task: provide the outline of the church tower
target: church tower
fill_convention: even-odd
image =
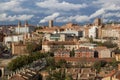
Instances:
[[[25,21],[25,25],[23,26],[28,27],[28,21]]]
[[[21,27],[21,21],[18,22],[18,27]]]

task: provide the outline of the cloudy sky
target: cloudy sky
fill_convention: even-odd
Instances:
[[[52,19],[53,21],[54,19],[55,23],[61,24],[63,23],[72,22],[81,24],[82,23],[87,23],[92,22],[95,18],[99,17],[103,19],[104,22],[116,21],[120,21],[120,0],[0,0],[0,24],[9,23],[15,23],[20,20],[20,21],[24,21],[27,20],[31,23],[36,24],[43,24],[47,22]]]

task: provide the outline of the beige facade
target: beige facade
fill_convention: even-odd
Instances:
[[[116,54],[115,57],[116,61],[120,61],[120,54]]]
[[[44,35],[44,39],[46,39],[48,41],[65,41],[66,39],[66,35],[64,34],[46,34]]]
[[[20,55],[27,54],[26,47],[26,45],[21,43],[12,43],[12,55]]]
[[[74,49],[78,49],[79,47],[79,46],[78,42],[70,41],[46,41],[42,43],[42,50],[47,51],[45,52],[49,51],[56,50],[60,48],[63,48],[71,50],[74,48]]]
[[[100,46],[102,47],[97,47],[96,46],[95,51],[99,52],[98,53],[99,58],[111,58],[112,57],[112,53],[111,52],[107,47],[104,47]]]
[[[120,31],[115,29],[102,29],[102,36],[101,34],[102,38],[112,37],[117,38],[119,38],[119,33]]]
[[[53,20],[49,20],[49,27],[53,27]]]

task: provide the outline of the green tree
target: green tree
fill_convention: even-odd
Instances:
[[[94,42],[92,36],[89,38],[89,42],[92,43]]]
[[[119,63],[120,63],[120,62],[115,60],[114,58],[111,63],[110,61],[109,64],[115,68],[117,68]]]
[[[117,48],[112,52],[115,52],[115,54],[120,54],[120,49],[118,48]]]
[[[47,65],[47,69],[50,70],[50,69],[54,70],[55,68],[55,61],[53,57],[47,57],[46,59]]]
[[[61,45],[60,48],[63,49],[66,47],[63,45]]]
[[[27,55],[23,55],[16,58],[11,61],[8,65],[8,69],[13,71],[22,67],[33,62],[34,61],[48,56],[47,53],[34,52],[33,54]]]
[[[37,45],[34,43],[27,43],[27,48],[26,46],[28,53],[31,53],[35,51]]]
[[[103,46],[106,46],[108,48],[112,48],[117,47],[117,44],[112,42],[111,40],[105,42],[104,41]]]
[[[102,66],[103,68],[107,63],[108,62],[101,60],[103,61],[98,61],[94,63],[93,68],[97,70],[97,72],[100,72]]]
[[[60,59],[57,63],[56,61],[56,66],[62,68],[67,66],[67,64],[66,60],[62,59]]]
[[[41,41],[39,44],[33,43],[35,42],[30,42],[29,44],[28,42],[26,48],[28,53],[30,53],[38,51],[42,49],[42,46]]]
[[[65,79],[66,80],[73,80],[72,75],[67,75]]]
[[[74,57],[75,56],[75,52],[74,47],[71,52],[70,50],[70,57]]]

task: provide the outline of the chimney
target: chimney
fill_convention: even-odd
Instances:
[[[53,27],[53,20],[49,20],[49,27]]]

